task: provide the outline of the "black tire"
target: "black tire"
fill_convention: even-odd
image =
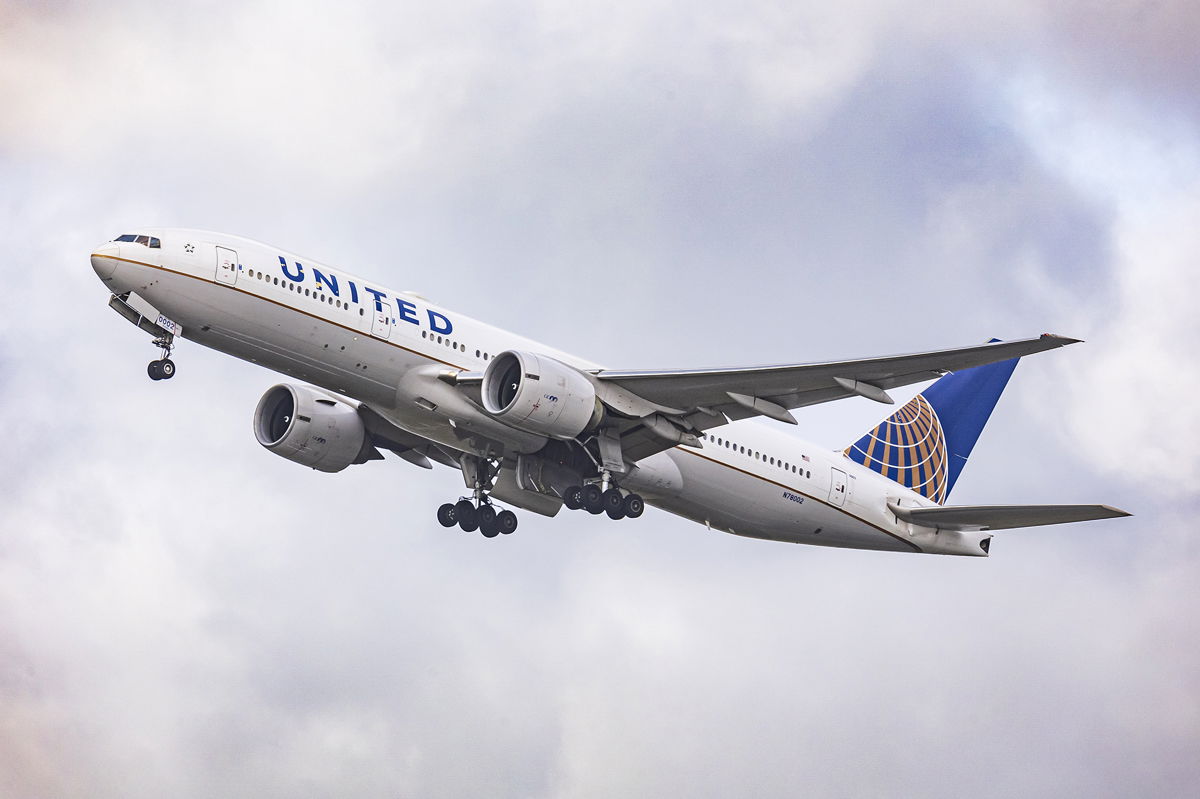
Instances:
[[[159,362],[158,370],[161,376],[161,379],[169,379],[173,377],[176,371],[175,364],[169,359],[164,359]]]
[[[603,493],[602,498],[602,508],[613,518],[621,518],[624,514],[624,500],[623,496],[618,488],[612,487]],[[619,516],[613,516],[612,513],[619,513]]]
[[[576,510],[583,507],[583,488],[580,486],[572,486],[565,491],[564,496],[564,505],[570,510]]]
[[[450,503],[445,503],[438,508],[437,515],[437,519],[442,526],[448,528],[455,526],[457,523],[455,505]]]
[[[589,513],[596,514],[603,512],[603,508],[602,499],[603,495],[599,487],[593,483],[583,487],[582,494],[583,506]]]
[[[611,520],[618,520],[625,518],[626,514],[622,502],[622,506],[614,509],[610,507],[605,508],[605,512]]]
[[[147,367],[147,375],[153,380],[157,381],[163,379],[162,375],[159,368],[160,361],[150,361]]]
[[[486,524],[490,525],[495,522],[497,516],[497,512],[493,506],[489,505],[482,505],[478,511],[478,518],[481,528]]]
[[[464,499],[455,504],[455,515],[460,528],[465,532],[472,532],[479,528],[479,514],[473,503],[469,500]]]
[[[645,506],[643,498],[639,494],[631,493],[624,498],[624,507],[625,515],[629,518],[637,518],[641,516],[644,511]]]
[[[496,519],[494,517],[486,521],[480,520],[479,528],[483,536],[489,538],[493,538],[499,535],[500,531],[499,525]]]
[[[497,524],[501,533],[507,535],[512,533],[517,529],[518,523],[517,517],[511,511],[505,510],[498,514],[497,519]]]

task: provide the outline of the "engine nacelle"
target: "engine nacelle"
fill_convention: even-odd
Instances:
[[[260,444],[272,452],[290,460],[324,472],[337,472],[354,463],[366,462],[370,450],[363,421],[354,407],[308,387],[280,384],[269,389],[260,400],[255,411],[253,423],[255,435]]]
[[[492,359],[484,373],[481,390],[484,409],[495,418],[520,429],[559,439],[567,440],[598,424],[603,414],[603,408],[590,381],[579,371],[547,356],[521,351],[505,351]]]

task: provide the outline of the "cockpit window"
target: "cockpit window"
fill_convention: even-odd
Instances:
[[[145,235],[135,234],[124,234],[113,240],[116,242],[129,242],[142,244],[152,248],[161,248],[161,243],[159,238]]]

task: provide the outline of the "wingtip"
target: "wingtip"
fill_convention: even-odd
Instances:
[[[1053,340],[1057,342],[1059,346],[1064,346],[1076,343],[1083,343],[1084,340],[1051,333],[1043,333],[1040,338],[1044,339]]]
[[[1111,514],[1111,518],[1132,517],[1134,514],[1112,506],[1102,505],[1103,508]]]

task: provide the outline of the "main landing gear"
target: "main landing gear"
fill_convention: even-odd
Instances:
[[[591,483],[586,485],[569,488],[564,494],[564,504],[570,510],[583,509],[594,515],[607,514],[610,519],[617,520],[624,518],[636,518],[642,515],[645,506],[643,498],[635,493],[624,494],[615,485],[603,490],[599,484]]]
[[[509,535],[517,529],[518,521],[514,513],[508,510],[497,511],[486,497],[478,507],[471,499],[464,498],[455,503],[447,503],[440,506],[437,512],[438,521],[447,528],[457,525],[465,532],[473,532],[478,529],[484,537],[493,538],[501,534]]]
[[[162,358],[150,362],[147,367],[148,376],[154,381],[169,379],[175,375],[176,368],[170,356],[173,346],[171,338],[156,338],[153,343],[161,348]]]
[[[437,517],[440,524],[448,528],[456,525],[466,532],[480,531],[485,537],[492,538],[502,534],[507,535],[517,530],[518,520],[514,513],[507,510],[497,511],[489,497],[500,463],[487,458],[464,454],[460,460],[465,482],[473,491],[473,498],[461,498],[455,503],[446,503],[438,508]]]

